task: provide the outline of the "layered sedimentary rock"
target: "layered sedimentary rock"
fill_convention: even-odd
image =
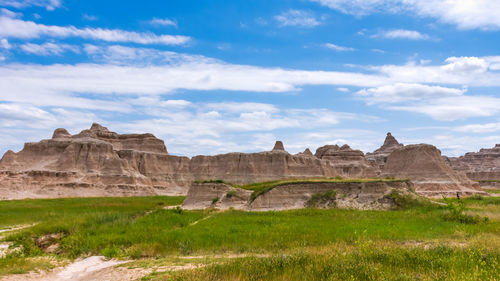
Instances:
[[[247,184],[249,183],[291,178],[332,177],[340,175],[332,163],[306,154],[292,155],[285,151],[282,142],[277,142],[272,151],[268,151],[256,153],[232,153],[210,156],[196,156],[191,159],[190,166],[191,171],[195,180],[210,180],[221,179],[227,182],[238,184]]]
[[[373,164],[376,168],[382,169],[386,162],[389,155],[395,150],[399,148],[401,148],[405,145],[399,143],[392,135],[390,132],[388,132],[383,145],[378,149],[371,153],[367,153],[366,156],[367,160]]]
[[[227,185],[223,183],[213,183],[193,184],[190,189],[186,198],[183,204],[183,208],[190,209],[204,209],[208,208],[225,209],[232,208],[242,210],[259,211],[298,209],[307,207],[311,201],[313,196],[319,197],[328,192],[333,192],[326,198],[330,201],[326,205],[332,207],[355,209],[389,209],[395,207],[395,203],[390,194],[395,191],[400,195],[416,198],[417,196],[410,191],[412,187],[411,182],[402,181],[386,182],[376,181],[372,182],[301,182],[278,185],[264,194],[257,196],[253,201],[251,195],[252,191],[245,190]]]
[[[26,143],[23,149],[17,153],[8,151],[0,161],[0,198],[27,198],[50,197],[87,196],[149,195],[154,194],[183,194],[192,178],[189,172],[189,159],[185,157],[177,157],[168,155],[164,142],[150,134],[119,135],[97,124],[93,124],[91,128],[73,136],[64,129],[56,129],[51,139],[33,143]],[[175,166],[175,170],[169,169],[171,165]]]
[[[363,152],[359,150],[353,150],[346,144],[340,147],[337,145],[326,145],[317,149],[315,155],[319,159],[328,161],[331,167],[333,167],[338,175],[348,178],[355,178],[372,177],[376,176],[376,169],[370,165],[368,161],[367,161]]]
[[[482,149],[478,152],[471,152],[467,153],[463,156],[455,158],[447,158],[449,164],[454,170],[465,173],[471,180],[480,181],[500,181],[500,144],[497,144],[496,146],[490,149]],[[493,183],[484,183],[488,185],[496,185]]]
[[[221,179],[237,184],[291,178],[333,177],[337,176],[352,177],[360,177],[369,176],[373,174],[368,166],[361,152],[344,147],[335,154],[327,151],[317,158],[308,150],[294,156],[286,152],[282,142],[277,142],[273,150],[259,153],[233,153],[211,156],[197,156],[192,158],[169,155],[163,141],[150,134],[117,134],[98,124],[93,124],[91,128],[74,135],[63,129],[55,129],[52,138],[34,143],[27,143],[19,153],[8,151],[0,161],[0,199],[82,196],[122,196],[163,194],[167,195],[186,194],[189,186],[195,180]]]
[[[212,207],[223,210],[231,208],[238,209],[247,209],[251,198],[252,191],[236,188],[226,184],[213,182],[213,183],[207,182],[209,183],[193,183],[188,192],[186,198],[183,203],[183,208],[188,209],[204,209]]]
[[[478,193],[484,193],[479,189],[479,185],[471,181],[463,174],[455,171],[445,163],[441,156],[441,152],[436,147],[426,144],[419,144],[415,145],[408,145],[395,150],[389,155],[382,171],[381,176],[385,176],[401,178],[408,178],[414,183],[416,192],[428,196],[439,196],[443,194],[454,196],[457,192],[464,195],[468,195]]]

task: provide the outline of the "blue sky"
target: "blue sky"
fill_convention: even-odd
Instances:
[[[387,0],[173,1],[125,1],[25,0],[0,0],[0,152],[21,149],[24,142],[49,138],[54,128],[65,127],[73,134],[98,122],[119,133],[150,132],[164,140],[170,153],[180,155],[216,154],[234,151],[252,152],[271,149],[275,140],[284,140],[286,150],[293,153],[327,144],[344,144],[368,152],[379,147],[389,130],[403,143],[432,143],[446,155],[454,156],[500,143],[500,16],[500,2],[493,0],[468,1],[464,0]]]

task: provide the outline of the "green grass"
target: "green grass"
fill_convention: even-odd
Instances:
[[[25,258],[23,257],[9,256],[4,258],[0,258],[0,276],[12,274],[21,274],[27,272],[36,270],[40,270],[47,271],[52,269],[59,265],[63,265],[63,262],[54,258],[48,257]]]
[[[44,268],[51,265],[46,263],[34,264],[32,258],[48,256],[33,243],[33,238],[52,233],[62,233],[59,258],[72,258],[90,255],[136,259],[143,258],[164,258],[189,255],[207,255],[237,253],[271,255],[275,253],[286,253],[291,259],[283,259],[291,265],[284,267],[282,272],[266,273],[263,279],[286,280],[294,274],[295,267],[301,270],[297,276],[307,278],[321,277],[327,263],[340,267],[342,263],[335,259],[344,258],[352,261],[351,267],[381,279],[380,274],[392,275],[405,255],[410,258],[409,265],[420,256],[436,260],[435,267],[441,263],[449,264],[436,271],[444,273],[444,269],[463,272],[452,264],[460,265],[467,260],[462,251],[454,249],[448,260],[432,253],[397,248],[411,240],[440,245],[464,243],[473,251],[483,251],[497,261],[499,256],[490,249],[500,249],[500,216],[500,197],[462,198],[468,212],[479,212],[490,217],[490,221],[476,224],[466,224],[446,220],[442,217],[447,211],[446,207],[432,206],[418,206],[394,211],[371,211],[332,209],[306,209],[275,212],[248,212],[232,210],[221,212],[164,209],[168,205],[175,205],[183,201],[183,197],[139,197],[135,198],[102,198],[0,201],[0,225],[7,226],[36,223],[32,227],[10,234],[5,239],[22,248],[20,255],[0,259],[0,275],[11,273],[14,267],[20,272],[35,268]],[[215,274],[211,266],[199,274],[214,274],[212,280],[232,280],[232,274],[237,274],[232,267],[244,268],[254,262],[267,268],[264,264],[278,262],[278,258],[272,256],[252,259],[245,258],[232,261],[219,263],[223,272]],[[360,250],[360,241],[370,241],[379,252],[361,254],[363,264],[355,264]],[[422,270],[424,276],[437,277],[416,263],[414,268],[408,270],[408,274]],[[384,255],[386,243],[397,249]],[[326,250],[318,254],[310,252],[317,248]],[[384,263],[384,259],[396,259],[394,265],[390,262]],[[346,246],[345,255],[337,248]],[[465,264],[464,272],[473,265]],[[377,255],[383,259],[380,263],[376,260]],[[468,260],[471,264],[477,260]]]
[[[241,258],[224,263],[214,264],[204,268],[151,276],[150,280],[279,280],[413,280],[500,280],[500,251],[469,248],[462,249],[457,247],[439,246],[428,249],[403,247],[395,245],[384,245],[368,241],[362,242],[354,247],[338,246],[327,248],[322,253],[299,253],[288,255],[278,255],[262,258],[257,257]]]
[[[489,189],[483,188],[483,190],[489,193],[500,194],[500,189]]]
[[[232,185],[235,187],[254,191],[251,195],[251,199],[252,201],[259,196],[269,191],[278,186],[283,185],[296,184],[319,183],[339,183],[344,182],[355,183],[378,182],[408,182],[409,179],[383,178],[372,178],[346,179],[339,177],[333,178],[320,178],[281,180],[263,182],[255,183],[244,185]]]

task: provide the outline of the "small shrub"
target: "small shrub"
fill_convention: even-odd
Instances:
[[[307,201],[306,206],[309,207],[332,207],[336,206],[336,201],[335,203],[336,197],[336,191],[334,190],[329,190],[329,191],[322,193],[317,193],[313,194],[311,198]]]
[[[393,189],[390,193],[384,196],[386,198],[390,200],[395,204],[397,210],[398,209],[409,209],[415,207],[429,207],[433,206],[431,202],[427,199],[410,193],[403,193],[395,189]]]
[[[116,257],[123,256],[123,252],[121,248],[118,247],[113,245],[113,246],[108,247],[104,248],[101,252],[101,254],[107,258],[111,258]]]
[[[236,194],[237,193],[233,190],[231,191],[229,191],[226,195],[227,198],[231,198],[235,196]]]
[[[484,197],[478,194],[474,194],[473,196],[469,197],[469,199],[473,200],[477,200],[481,201],[479,200],[484,200]]]
[[[183,209],[181,207],[177,206],[173,209],[173,211],[174,213],[181,214],[183,213]]]
[[[192,252],[192,248],[190,242],[188,241],[182,241],[184,242],[179,242],[179,250],[182,256],[183,255],[188,255]]]
[[[214,180],[197,180],[193,182],[195,183],[227,183],[224,180],[220,179],[216,179]]]
[[[482,220],[481,219],[478,215],[474,216],[469,215],[465,213],[465,205],[462,200],[461,202],[460,200],[454,201],[453,199],[447,198],[444,195],[443,198],[446,204],[446,208],[449,212],[444,215],[445,220],[454,221],[467,224],[474,224],[478,223]]]
[[[216,197],[212,199],[212,204],[216,204],[219,200],[219,197]]]
[[[341,176],[337,176],[333,179],[338,180],[342,180],[345,179]]]

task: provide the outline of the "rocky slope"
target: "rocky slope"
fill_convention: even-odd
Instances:
[[[196,183],[191,186],[182,207],[186,209],[199,209],[214,208],[223,210],[231,208],[240,210],[257,211],[284,210],[305,208],[316,202],[315,207],[333,207],[353,209],[390,209],[396,207],[396,202],[389,196],[393,191],[401,195],[417,198],[411,191],[412,186],[411,182],[400,181],[388,182],[374,181],[370,182],[300,182],[279,185],[252,200],[251,196],[252,191],[236,188],[223,183]],[[318,199],[313,202],[313,197]]]
[[[497,144],[496,146],[490,149],[482,149],[478,152],[471,152],[467,153],[463,156],[457,157],[450,157],[446,159],[448,163],[454,170],[465,173],[470,179],[477,181],[500,181],[500,144]]]
[[[389,155],[380,176],[387,177],[408,178],[414,183],[416,192],[428,196],[439,196],[443,194],[450,196],[455,196],[457,192],[464,195],[468,195],[478,193],[485,193],[479,189],[479,185],[471,181],[463,174],[455,171],[449,167],[441,157],[441,153],[436,147],[426,144],[419,144],[415,145],[409,145],[396,149]]]

